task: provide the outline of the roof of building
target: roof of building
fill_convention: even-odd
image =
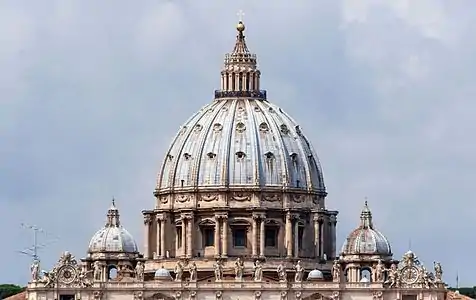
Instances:
[[[19,293],[11,296],[9,297],[4,298],[3,300],[25,300],[27,296],[27,291],[23,291]]]
[[[318,157],[298,123],[280,108],[266,100],[266,92],[259,89],[260,72],[257,68],[256,55],[251,53],[246,45],[244,33],[245,27],[241,21],[237,26],[238,34],[233,51],[226,55],[222,72],[222,89],[215,92],[215,100],[198,111],[181,127],[168,150],[159,175],[156,191],[161,192],[187,190],[194,188],[226,187],[271,189],[280,190],[293,189],[325,194],[325,187],[321,168]]]
[[[124,228],[120,222],[120,215],[113,198],[112,204],[107,213],[107,221],[104,227],[96,232],[91,239],[89,244],[88,253],[115,252],[138,253],[138,247],[132,235]]]
[[[348,236],[342,247],[341,252],[342,255],[359,255],[363,254],[368,255],[392,256],[391,246],[387,238],[380,232],[373,227],[372,214],[366,201],[360,217],[361,221],[359,227],[352,231]]]

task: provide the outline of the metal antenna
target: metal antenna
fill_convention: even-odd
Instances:
[[[41,233],[47,237],[49,237],[49,234],[44,230],[35,225],[31,225],[23,223],[21,223],[21,227],[25,229],[29,230],[33,232],[33,245],[30,247],[20,251],[17,251],[20,253],[26,255],[30,257],[35,261],[39,261],[38,251],[43,248],[52,243],[58,240],[58,238],[56,237],[51,237],[49,240],[42,243],[39,243],[39,233]]]

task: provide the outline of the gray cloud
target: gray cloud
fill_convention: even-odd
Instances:
[[[129,1],[51,1],[42,4],[23,1],[3,1],[0,5],[0,152],[0,225],[4,230],[4,245],[0,250],[3,269],[12,271],[0,274],[0,282],[25,283],[28,275],[28,258],[14,252],[30,244],[28,232],[19,227],[20,222],[36,224],[61,238],[41,252],[44,266],[54,263],[60,252],[67,249],[79,256],[84,256],[90,236],[104,223],[104,215],[112,196],[116,197],[125,225],[142,244],[141,210],[154,206],[153,191],[156,174],[167,147],[182,122],[213,98],[212,92],[218,85],[223,54],[233,47],[235,12],[240,8],[245,11],[248,45],[258,56],[263,75],[263,84],[272,100],[299,121],[320,155],[329,192],[328,207],[340,210],[338,236],[340,242],[356,226],[364,197],[368,197],[378,227],[388,236],[398,257],[407,249],[410,239],[414,250],[427,264],[440,259],[446,270],[446,280],[452,284],[458,269],[462,284],[471,285],[472,274],[465,257],[454,252],[473,248],[472,233],[476,229],[472,217],[476,204],[471,200],[474,175],[476,145],[471,138],[476,110],[473,100],[476,93],[472,79],[476,76],[475,44],[471,36],[476,23],[469,1],[335,1],[258,1],[242,0],[235,4],[218,1],[141,1],[140,5]]]

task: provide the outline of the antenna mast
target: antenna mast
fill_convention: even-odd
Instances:
[[[38,252],[39,250],[56,241],[58,238],[56,237],[44,242],[45,243],[39,243],[38,238],[39,240],[39,233],[43,233],[47,238],[49,235],[46,231],[39,227],[35,225],[31,225],[23,223],[21,223],[21,227],[25,229],[29,230],[33,232],[33,245],[30,247],[20,251],[17,251],[20,253],[26,255],[30,257],[35,261],[39,261],[39,257]]]

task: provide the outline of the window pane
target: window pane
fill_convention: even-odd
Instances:
[[[298,245],[299,249],[302,249],[303,239],[304,227],[299,227],[298,230]]]
[[[205,247],[212,246],[214,246],[214,229],[210,228],[207,228],[203,230],[204,244]]]
[[[276,247],[277,241],[277,230],[274,228],[267,228],[265,232],[265,246],[268,247]]]
[[[234,246],[237,247],[246,247],[246,230],[244,229],[235,229],[233,232],[233,236]]]

